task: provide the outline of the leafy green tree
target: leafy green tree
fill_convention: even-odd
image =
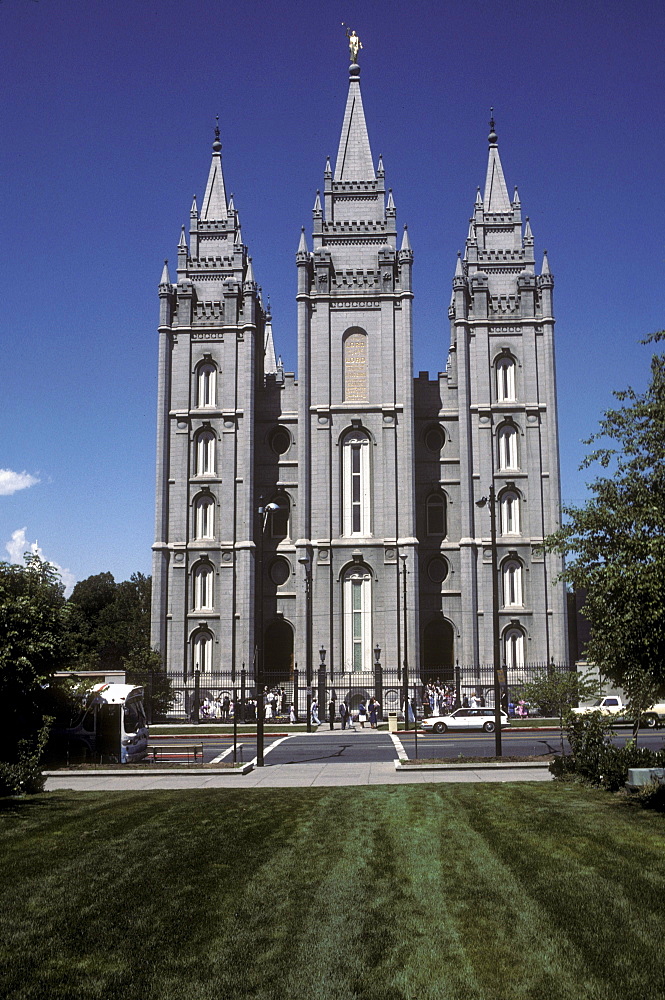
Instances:
[[[554,668],[541,674],[533,681],[524,685],[523,698],[538,707],[542,715],[555,715],[559,720],[562,755],[564,751],[563,738],[564,718],[572,707],[598,694],[598,679],[588,674],[581,675],[574,671],[561,671]]]
[[[151,578],[140,573],[132,574],[130,580],[116,583],[111,573],[101,573],[79,582],[74,589],[69,601],[73,608],[78,629],[76,669],[126,669],[128,682],[145,686],[151,703],[153,717],[160,717],[166,714],[171,700],[170,684],[161,666],[160,658],[150,645]]]
[[[622,406],[608,410],[600,422],[600,430],[585,443],[597,445],[584,461],[583,468],[598,464],[602,472],[590,483],[591,497],[582,507],[565,507],[566,524],[547,541],[548,546],[568,557],[564,576],[578,589],[586,588],[587,596],[583,611],[591,626],[591,637],[585,652],[604,674],[626,690],[631,711],[637,718],[660,695],[665,694],[665,354],[653,355],[650,382],[644,394],[630,388],[614,393]],[[646,342],[665,339],[665,331],[651,336]]]
[[[63,595],[64,587],[54,566],[32,553],[27,553],[24,565],[0,563],[0,703],[3,707],[3,720],[0,729],[0,759],[13,762],[16,758],[20,739],[32,739],[42,727],[47,703],[46,687],[54,671],[68,667],[73,654],[70,614]]]

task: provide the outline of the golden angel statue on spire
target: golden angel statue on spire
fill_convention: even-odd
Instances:
[[[357,63],[359,49],[363,48],[362,43],[354,29],[349,29],[342,21],[342,25],[346,30],[346,34],[349,40],[350,63]]]

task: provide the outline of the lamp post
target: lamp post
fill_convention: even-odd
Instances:
[[[497,757],[502,757],[501,726],[501,691],[500,682],[501,660],[499,610],[499,590],[498,565],[496,515],[496,497],[494,485],[489,486],[488,496],[476,501],[476,506],[482,508],[489,504],[490,515],[491,545],[492,599],[493,652],[494,689],[495,709],[495,753]]]
[[[374,648],[374,655],[375,659],[374,670],[375,673],[374,684],[375,691],[374,696],[379,705],[378,712],[378,718],[383,721],[383,711],[382,707],[383,699],[383,680],[382,669],[380,661],[381,653],[381,648],[377,641]]]
[[[256,758],[257,767],[264,767],[264,724],[263,701],[264,675],[264,653],[263,576],[264,534],[268,518],[275,511],[279,509],[279,504],[272,502],[265,505],[261,499],[257,508],[258,527],[257,538],[257,569],[255,587],[257,598],[257,619],[255,650],[255,663],[254,667],[256,696],[257,753]]]
[[[326,670],[325,665],[326,649],[322,644],[319,650],[320,663],[319,661],[317,682],[318,692],[318,699],[320,710],[325,712],[326,708],[327,687],[326,682]]]
[[[409,695],[408,672],[408,637],[407,614],[407,553],[404,552],[399,554],[402,561],[403,573],[403,611],[404,629],[403,634],[404,638],[403,657],[403,678],[404,722],[405,730],[409,730]]]
[[[310,553],[306,550],[298,558],[305,570],[305,632],[306,654],[307,716],[306,724],[308,733],[312,732],[311,717],[312,691],[313,676],[312,663],[311,620],[311,596],[312,574],[312,563]]]

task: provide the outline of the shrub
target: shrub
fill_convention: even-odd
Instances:
[[[647,785],[641,787],[637,793],[637,798],[643,808],[653,809],[659,812],[665,812],[665,783],[662,783],[656,779],[652,779]]]
[[[43,724],[34,741],[21,740],[18,745],[16,762],[11,763],[0,761],[0,797],[17,794],[33,794],[43,791],[45,783],[41,768],[42,757],[46,746],[52,721],[52,717],[46,717]]]
[[[566,721],[566,729],[572,752],[570,756],[556,759],[549,768],[555,776],[561,778],[574,774],[594,785],[603,787],[611,791],[617,791],[626,784],[629,768],[643,768],[665,766],[665,751],[656,751],[636,746],[634,740],[629,740],[624,747],[616,747],[610,741],[612,719],[597,712],[584,715],[569,715]]]
[[[556,780],[565,780],[573,777],[576,773],[576,760],[570,753],[569,755],[556,755],[549,765],[549,769]]]

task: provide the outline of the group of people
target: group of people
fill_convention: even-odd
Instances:
[[[237,707],[229,694],[225,693],[213,698],[205,697],[199,705],[199,719],[214,720],[224,723],[232,721]],[[285,718],[289,716],[289,707],[286,693],[284,687],[274,687],[270,689],[266,687],[264,691],[264,700],[263,717],[266,722],[272,721],[280,717]],[[239,717],[246,722],[255,722],[257,717],[257,700],[253,698],[245,698],[244,703],[237,706],[241,709]],[[293,714],[293,705],[290,712]]]
[[[378,728],[380,705],[376,698],[370,696],[369,700],[362,699],[358,706],[357,713],[353,712],[346,698],[341,701],[338,710],[335,700],[331,699],[328,706],[328,720],[331,731],[333,729],[338,713],[342,730],[352,727],[356,717],[361,729],[369,722],[370,728]],[[321,721],[318,710],[318,701],[314,699],[311,706],[311,720],[313,724],[320,725]]]
[[[422,697],[424,716],[441,716],[449,714],[459,707],[468,708],[480,708],[485,707],[485,696],[476,690],[464,693],[459,702],[454,685],[431,680],[423,687]]]

